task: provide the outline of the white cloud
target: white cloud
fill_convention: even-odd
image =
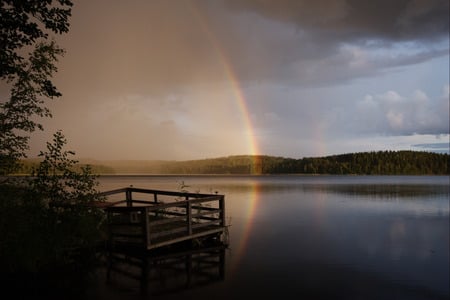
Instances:
[[[354,121],[359,124],[358,130],[362,132],[367,132],[392,135],[431,134],[448,134],[449,110],[442,109],[445,104],[445,100],[439,99],[431,99],[424,91],[416,90],[409,96],[403,96],[395,91],[387,91],[386,93],[375,95],[366,95],[362,100],[357,102]]]

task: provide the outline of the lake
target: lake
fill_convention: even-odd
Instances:
[[[113,176],[99,177],[101,191],[131,186],[145,188],[179,191],[182,187],[190,192],[225,194],[227,221],[229,225],[229,245],[226,249],[180,256],[182,260],[166,265],[160,260],[161,270],[154,264],[145,281],[145,295],[153,299],[242,299],[273,299],[288,295],[300,299],[449,299],[449,176],[275,176]],[[109,284],[99,284],[89,293],[92,298],[117,299],[142,299],[142,280],[131,280],[115,275]]]

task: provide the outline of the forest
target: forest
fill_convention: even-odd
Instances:
[[[103,161],[89,161],[93,173],[101,175],[148,174],[249,174],[257,175],[270,174],[330,174],[343,175],[347,174],[362,175],[449,175],[449,154],[415,151],[378,151],[376,152],[368,152],[352,153],[320,157],[307,157],[298,159],[261,155],[239,155],[209,159],[178,161],[141,161],[137,160]],[[29,174],[38,163],[38,160],[23,160],[20,174]],[[82,162],[75,167],[80,168],[88,163]]]

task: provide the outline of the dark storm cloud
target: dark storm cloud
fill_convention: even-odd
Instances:
[[[448,38],[448,1],[397,1],[291,0],[266,1],[262,0],[193,1],[98,1],[77,2],[74,7],[70,33],[61,40],[68,53],[60,65],[61,70],[72,70],[61,75],[63,88],[67,90],[77,86],[76,93],[93,90],[98,90],[114,95],[118,94],[137,93],[166,95],[175,93],[182,94],[185,88],[193,85],[228,80],[223,65],[230,65],[241,85],[269,82],[283,84],[309,86],[338,83],[366,76],[372,76],[387,67],[412,64],[448,54],[448,47],[436,49],[430,42]],[[412,42],[420,44],[419,52],[374,59],[368,56],[366,63],[355,66],[355,52],[344,47],[350,45],[360,47],[364,50],[387,49],[397,42]]]
[[[296,25],[300,28],[323,35],[332,40],[346,41],[353,40],[377,39],[396,40],[427,40],[448,36],[449,26],[449,0],[382,0],[372,1],[350,0],[317,0],[313,1],[303,0],[231,0],[226,2],[229,8],[239,11],[253,12],[271,19]]]
[[[449,13],[449,1],[405,0],[392,1],[330,0],[281,0],[277,1],[263,0],[230,0],[221,2],[201,1],[199,6],[207,15],[211,29],[224,46],[224,50],[235,69],[239,79],[246,83],[277,82],[282,85],[319,86],[347,82],[357,78],[375,76],[392,67],[413,65],[438,57],[448,55]],[[231,12],[233,23],[228,16],[218,18],[214,16],[219,10],[211,7],[220,7],[219,2]],[[386,51],[384,55],[374,54],[380,50]]]

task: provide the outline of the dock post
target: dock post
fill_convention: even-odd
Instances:
[[[226,226],[225,221],[225,205],[224,196],[221,196],[219,200],[219,206],[220,214],[221,226]]]
[[[143,225],[143,230],[145,246],[145,249],[149,249],[148,248],[150,244],[150,230],[149,225],[150,227],[149,220],[149,212],[148,207],[145,207],[143,210],[143,221],[142,219]]]
[[[192,233],[192,213],[191,202],[189,201],[187,201],[187,205],[186,209],[187,219],[188,235],[191,235]]]
[[[132,192],[128,187],[126,190],[126,201],[127,207],[132,207]]]

